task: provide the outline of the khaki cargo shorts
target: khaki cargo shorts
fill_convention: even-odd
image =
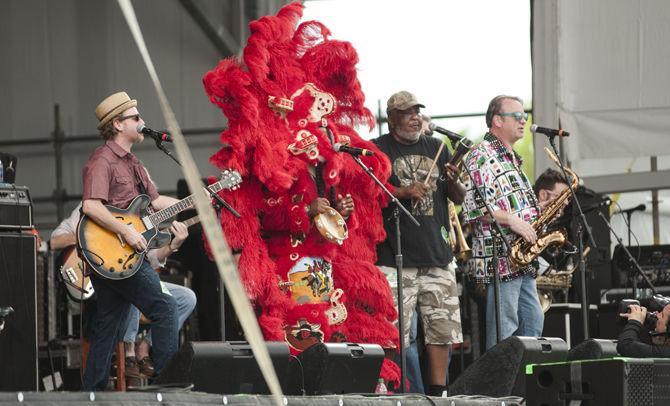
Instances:
[[[425,344],[440,345],[459,343],[463,342],[460,313],[458,291],[455,274],[455,265],[453,261],[447,268],[434,267],[426,268],[403,268],[403,317],[405,345],[409,345],[409,333],[413,311],[417,310],[422,322],[425,340]],[[394,298],[394,304],[397,310],[397,285],[396,268],[381,266],[380,270],[384,273],[390,285]]]

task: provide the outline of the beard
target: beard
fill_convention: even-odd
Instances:
[[[407,131],[399,129],[396,129],[395,132],[396,136],[402,140],[411,143],[417,142],[421,134],[421,130],[415,131]]]

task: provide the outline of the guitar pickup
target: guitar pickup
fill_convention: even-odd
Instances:
[[[150,216],[146,216],[142,218],[142,221],[144,225],[147,230],[153,229],[155,227],[153,223],[151,221],[149,217]]]

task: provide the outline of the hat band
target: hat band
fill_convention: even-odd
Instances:
[[[124,104],[128,102],[125,102],[120,105],[117,106],[112,109],[102,117],[99,121],[102,122],[107,120],[112,113],[115,113],[116,110]],[[119,113],[114,114],[115,115]]]

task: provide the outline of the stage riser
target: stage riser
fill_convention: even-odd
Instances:
[[[223,405],[241,405],[248,406],[259,405],[268,406],[273,405],[271,397],[266,395],[220,395],[165,392],[147,393],[128,393],[101,392],[95,393],[71,392],[53,393],[0,393],[0,405],[33,405],[94,406],[103,402],[108,405],[140,406],[174,404],[182,406]],[[404,406],[503,406],[520,406],[525,404],[522,398],[514,397],[499,399],[483,397],[454,397],[440,398],[415,395],[374,397],[354,395],[348,396],[331,395],[333,396],[286,396],[286,406]],[[24,400],[20,403],[19,396]]]

